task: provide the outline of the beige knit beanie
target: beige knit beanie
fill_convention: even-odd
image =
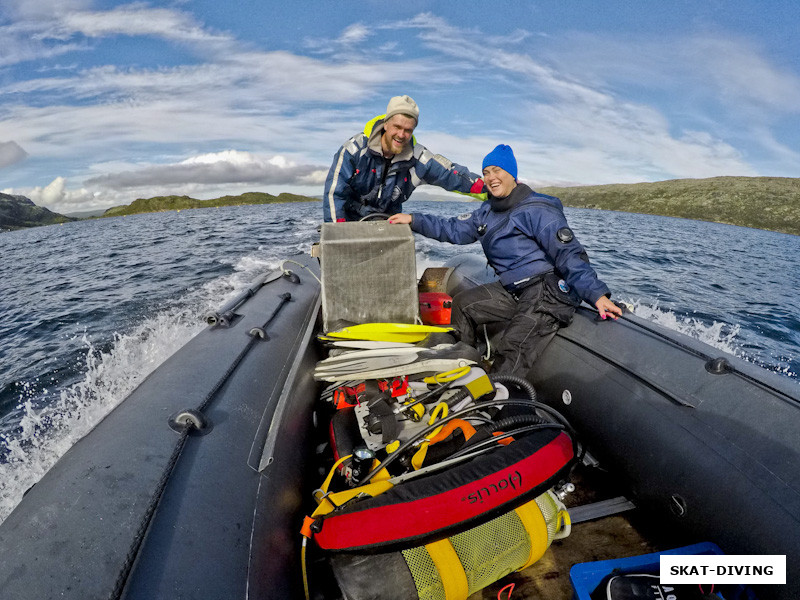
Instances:
[[[393,116],[397,114],[403,114],[412,117],[418,122],[419,116],[419,110],[415,101],[407,95],[392,97],[387,105],[385,120],[389,120]]]

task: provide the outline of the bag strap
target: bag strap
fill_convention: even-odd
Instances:
[[[530,566],[541,558],[547,549],[548,545],[548,535],[547,524],[540,508],[534,499],[517,508],[515,511],[528,535],[530,543],[530,551],[528,559],[523,566],[518,569],[519,572]]]
[[[430,556],[441,578],[446,600],[465,600],[469,595],[468,581],[462,564],[448,537],[425,545],[425,548]]]

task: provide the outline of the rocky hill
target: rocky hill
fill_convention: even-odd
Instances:
[[[689,179],[671,180],[653,183],[623,184],[593,186],[536,188],[539,192],[558,196],[566,206],[591,208],[677,217],[722,223],[800,235],[800,178],[756,177],[716,177],[704,179]]]
[[[542,187],[536,191],[559,196],[565,206],[650,214],[709,221],[800,235],[800,178],[754,177],[715,177],[704,179],[685,179],[648,183],[569,187]],[[110,217],[152,212],[223,206],[293,202],[320,202],[319,198],[283,193],[276,196],[258,191],[234,196],[226,196],[211,200],[200,200],[185,196],[163,196],[137,200],[128,205],[111,208],[103,213],[102,217]],[[0,231],[76,220],[34,205],[28,198],[0,193]]]
[[[111,208],[106,211],[102,216],[107,217],[155,212],[224,206],[232,206],[250,204],[264,204],[290,202],[320,201],[318,199],[305,196],[286,193],[282,193],[277,196],[259,192],[250,192],[235,196],[226,196],[209,200],[200,200],[185,196],[161,196],[145,199],[138,199],[130,204]]]
[[[76,220],[36,205],[25,196],[0,193],[0,231],[10,231],[38,226],[69,222]]]

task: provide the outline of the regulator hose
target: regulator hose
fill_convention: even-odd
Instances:
[[[528,398],[533,402],[536,402],[537,396],[534,386],[526,379],[519,376],[508,374],[496,374],[494,375],[490,375],[490,381],[499,383],[515,385],[527,394]]]
[[[543,412],[552,417],[559,423],[563,425],[573,441],[574,452],[577,459],[576,463],[582,461],[585,450],[582,444],[579,442],[577,433],[566,418],[559,412],[548,405],[536,400],[537,394],[533,385],[526,379],[519,376],[508,374],[496,374],[490,376],[491,381],[506,384],[511,384],[516,386],[527,394],[531,402],[535,403],[536,407]]]
[[[361,480],[361,484],[364,485],[370,481],[377,473],[386,468],[395,461],[405,452],[409,449],[417,445],[418,442],[439,427],[456,418],[462,418],[471,413],[476,412],[499,405],[523,406],[532,407],[533,403],[528,400],[505,399],[500,401],[491,401],[479,402],[460,411],[452,413],[420,431],[403,443],[380,464],[376,467]]]
[[[545,424],[550,422],[534,414],[520,414],[506,417],[492,424],[491,431],[494,432],[504,430],[513,427],[530,424]]]
[[[451,409],[464,399],[470,395],[468,388],[464,387],[454,395],[447,399],[447,404]]]
[[[501,440],[511,438],[516,435],[518,436],[528,432],[546,429],[551,429],[563,431],[565,429],[562,424],[545,421],[541,423],[528,425],[506,432],[499,436],[491,436],[474,444],[466,445],[447,459],[452,460],[466,455],[496,446]]]

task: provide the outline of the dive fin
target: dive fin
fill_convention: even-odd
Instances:
[[[359,371],[347,373],[323,372],[315,371],[314,378],[322,381],[336,382],[354,379],[381,379],[409,375],[416,375],[426,373],[438,373],[476,364],[475,362],[468,359],[448,358],[442,359],[432,358],[424,360],[417,361],[404,365],[399,365],[395,363],[391,366],[372,370]]]
[[[334,348],[355,349],[370,349],[393,348],[411,347],[415,345],[407,342],[378,341],[362,340],[336,340],[326,342]]]
[[[413,343],[421,341],[430,333],[447,333],[453,329],[434,326],[400,323],[366,323],[352,326],[329,332],[323,337],[327,338],[357,340],[402,342]]]
[[[334,373],[346,375],[346,374],[386,368],[393,366],[401,366],[410,364],[417,360],[416,354],[407,354],[405,355],[388,355],[357,359],[352,360],[339,363],[326,363],[326,361],[319,361],[314,373],[319,372]]]
[[[399,356],[403,357],[408,354],[412,355],[429,350],[427,348],[411,345],[407,346],[345,351],[335,356],[331,356],[319,362],[318,364],[330,365],[347,363],[347,362],[385,356]]]
[[[316,380],[337,381],[352,379],[372,379],[424,373],[445,371],[480,363],[480,353],[474,348],[462,342],[456,344],[442,345],[432,348],[398,348],[404,352],[392,352],[388,353],[383,350],[363,351],[350,352],[339,356],[320,361],[315,369],[314,376]]]

